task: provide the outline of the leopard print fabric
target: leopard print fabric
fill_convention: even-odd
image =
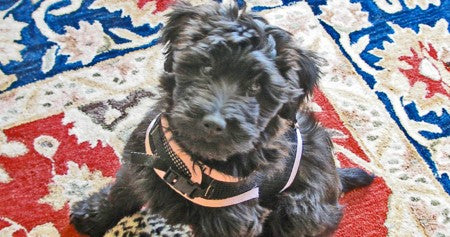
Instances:
[[[165,219],[158,216],[150,214],[148,211],[143,210],[131,216],[125,217],[113,228],[108,231],[105,235],[105,237],[132,237],[136,236],[143,237],[155,236],[162,237],[188,237],[193,236],[189,226],[183,225],[167,225]]]

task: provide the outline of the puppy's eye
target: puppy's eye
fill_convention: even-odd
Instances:
[[[247,96],[256,96],[261,90],[261,86],[259,82],[255,82],[251,85],[250,86],[247,91]]]
[[[212,67],[210,66],[206,66],[201,68],[200,69],[201,73],[205,75],[207,75],[211,74],[212,71]]]

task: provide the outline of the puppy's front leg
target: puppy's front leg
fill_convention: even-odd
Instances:
[[[264,232],[264,236],[293,236],[297,237],[310,236],[330,236],[339,223],[342,214],[340,206],[338,204],[328,203],[324,203],[316,192],[307,192],[295,193],[289,192],[280,194],[275,208],[267,220]]]
[[[103,236],[106,231],[111,228],[123,217],[136,212],[144,205],[144,192],[138,191],[141,189],[140,186],[144,180],[142,177],[145,177],[146,170],[143,166],[138,170],[127,165],[121,166],[121,168],[117,176],[115,183],[104,188],[88,197],[88,198],[77,203],[71,208],[71,222],[80,233],[86,234],[92,236]]]

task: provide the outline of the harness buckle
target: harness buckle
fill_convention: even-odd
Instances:
[[[197,197],[199,193],[203,193],[203,189],[199,186],[199,184],[194,183],[190,180],[177,172],[170,167],[166,172],[166,173],[163,178],[168,184],[173,186],[174,188],[182,193],[187,196],[191,198]],[[202,191],[200,192],[195,192],[197,191]]]

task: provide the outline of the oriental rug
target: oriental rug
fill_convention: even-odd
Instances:
[[[1,0],[0,5],[0,236],[78,236],[69,222],[69,211],[72,204],[112,181],[121,161],[121,151],[132,130],[155,101],[157,78],[162,69],[162,46],[158,43],[165,13],[170,12],[170,0]],[[306,1],[284,0],[246,0],[247,9],[261,14],[274,24],[291,32],[300,46],[315,51],[326,60],[320,85],[309,105],[333,137],[337,165],[344,167],[360,166],[378,176],[372,185],[345,194],[340,200],[346,211],[335,236],[450,236],[450,115],[450,39],[449,28],[450,0],[316,0]],[[162,218],[143,211],[122,219],[106,236],[190,236],[189,226],[167,226]],[[192,5],[208,1],[197,0]]]

